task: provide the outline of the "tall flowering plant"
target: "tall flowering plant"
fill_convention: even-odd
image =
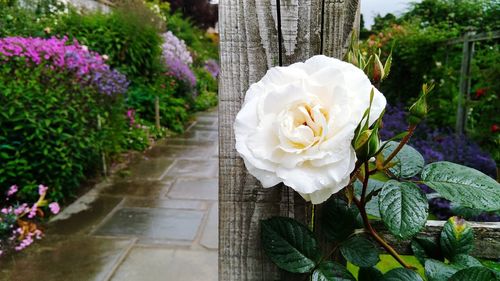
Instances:
[[[190,54],[184,41],[177,38],[170,30],[162,35],[164,42],[162,46],[162,57],[163,61],[169,72],[172,76],[187,84],[189,87],[194,88],[196,85],[196,79],[195,75],[189,66],[192,64],[193,60]]]
[[[110,95],[115,94],[122,94],[126,92],[129,83],[124,75],[115,70],[111,69],[106,63],[106,57],[102,56],[97,53],[91,51],[85,46],[80,45],[76,39],[72,44],[68,44],[67,37],[60,39],[54,37],[49,39],[16,37],[9,37],[5,38],[0,38],[0,63],[4,63],[12,60],[21,59],[30,64],[37,65],[44,65],[53,70],[70,70],[75,76],[75,81],[83,86],[87,85],[95,87],[99,93]]]
[[[57,202],[50,202],[45,199],[47,193],[48,187],[39,184],[38,191],[39,199],[34,204],[22,203],[16,200],[16,194],[18,191],[18,186],[13,184],[4,195],[0,211],[0,257],[11,251],[21,251],[43,237],[43,233],[39,226],[40,219],[45,217],[47,213],[57,214],[61,210]]]
[[[282,183],[296,191],[313,206],[323,204],[320,220],[321,227],[317,228],[314,218],[308,227],[288,217],[273,217],[261,222],[261,238],[264,251],[279,268],[294,273],[309,274],[312,280],[356,280],[346,267],[332,260],[333,254],[340,254],[344,259],[360,268],[359,280],[423,280],[420,276],[378,232],[372,224],[374,219],[382,221],[385,228],[398,239],[413,239],[411,244],[415,255],[425,268],[427,280],[494,280],[495,274],[469,255],[473,248],[473,230],[463,219],[454,216],[445,224],[439,242],[416,236],[425,225],[429,214],[428,199],[417,184],[425,184],[445,198],[466,207],[489,211],[500,210],[500,184],[477,170],[449,162],[440,161],[425,165],[422,154],[407,144],[418,125],[427,115],[427,98],[433,87],[423,84],[420,98],[409,109],[406,130],[384,140],[379,137],[386,104],[385,96],[375,87],[389,74],[391,59],[383,63],[376,52],[367,58],[358,50],[352,49],[348,56],[349,63],[324,56],[315,56],[304,62],[270,69],[260,81],[252,85],[247,92],[241,111],[237,114],[234,126],[236,149],[242,157],[247,168],[267,189]],[[384,274],[374,267],[381,261],[377,244],[398,261],[403,268],[396,268]],[[316,233],[333,245],[327,253],[321,253]],[[479,275],[484,279],[472,279]]]

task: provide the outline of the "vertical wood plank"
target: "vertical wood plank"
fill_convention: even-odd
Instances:
[[[251,84],[261,79],[267,69],[278,64],[278,39],[277,24],[280,19],[283,37],[282,46],[282,56],[285,65],[304,60],[321,52],[321,38],[328,39],[324,45],[331,53],[342,54],[343,50],[338,51],[336,46],[347,46],[345,40],[349,39],[350,30],[344,34],[334,34],[334,36],[323,36],[322,21],[330,27],[325,32],[343,32],[352,27],[354,23],[334,22],[354,18],[356,12],[348,12],[346,7],[351,7],[355,1],[341,1],[332,6],[326,5],[329,0],[280,0],[281,19],[277,18],[276,0],[220,0],[219,5],[219,20],[221,72],[219,83],[219,205],[220,210],[219,225],[219,280],[294,280],[277,269],[264,254],[260,242],[260,220],[271,216],[280,215],[294,216],[305,223],[310,215],[304,201],[296,194],[281,186],[269,189],[263,189],[255,178],[248,174],[236,151],[233,127],[234,119],[240,108],[246,91]],[[322,18],[322,9],[328,6],[327,13],[340,13],[341,17],[326,16]]]

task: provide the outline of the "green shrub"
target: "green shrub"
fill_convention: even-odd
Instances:
[[[108,64],[126,74],[129,78],[133,79],[137,77],[150,77],[160,70],[161,40],[159,33],[161,27],[158,19],[144,4],[133,1],[126,5],[120,6],[109,14],[105,14],[97,12],[88,14],[79,14],[75,12],[71,12],[53,29],[57,34],[64,35],[68,35],[70,39],[75,38],[82,44],[88,46],[91,50],[96,51],[109,57]]]
[[[194,110],[199,111],[203,111],[213,107],[217,105],[218,101],[218,97],[217,93],[208,91],[202,91],[198,96],[195,101],[194,108]]]
[[[165,75],[163,78],[158,78],[155,84],[138,83],[130,88],[128,93],[127,102],[127,107],[134,109],[139,117],[153,124],[155,121],[155,100],[157,96],[159,98],[160,112],[160,124],[175,132],[183,132],[185,123],[186,123],[189,117],[188,111],[186,107],[186,99],[175,97],[174,94],[177,90],[177,84],[173,78]]]
[[[218,46],[213,40],[206,36],[205,32],[198,28],[194,26],[192,22],[188,19],[184,18],[180,13],[175,13],[167,18],[167,29],[171,31],[179,38],[185,41],[188,46],[190,47],[194,54],[193,53],[194,64],[198,66],[202,66],[206,60],[211,59],[218,59]]]
[[[0,167],[0,182],[4,187],[16,184],[23,187],[20,193],[21,198],[37,198],[37,184],[51,185],[51,199],[58,200],[73,194],[74,190],[87,173],[94,170],[100,165],[100,151],[111,152],[119,147],[116,142],[121,140],[125,124],[122,96],[110,96],[99,94],[90,87],[82,87],[67,71],[53,70],[42,64],[38,66],[29,65],[22,60],[18,59],[0,65],[0,103],[3,107],[0,111],[0,157],[2,165]],[[98,130],[98,115],[103,116],[102,129]]]

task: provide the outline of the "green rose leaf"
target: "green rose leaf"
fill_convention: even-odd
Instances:
[[[366,194],[372,194],[372,196],[367,197],[367,202],[365,208],[367,212],[367,214],[371,215],[373,217],[380,218],[380,215],[378,201],[373,194],[375,194],[380,190],[381,190],[385,182],[379,181],[380,180],[375,180],[370,178],[368,182],[368,184]],[[353,186],[357,197],[360,198],[362,191],[362,183],[359,181],[355,181]]]
[[[425,163],[423,156],[415,149],[408,145],[404,145],[397,155],[395,156],[391,162],[395,164],[388,170],[398,178],[410,178],[420,173],[424,167]],[[385,147],[382,152],[384,157],[388,157],[398,146],[400,142],[390,141]]]
[[[474,169],[449,162],[434,162],[424,167],[421,177],[424,183],[439,193],[442,197],[466,207],[474,208],[489,211],[500,210],[500,184],[488,176]]]
[[[312,275],[312,280],[315,281],[354,281],[356,280],[352,274],[343,266],[335,262],[327,261],[328,262],[323,262],[319,265],[317,269],[315,269]]]
[[[322,226],[321,228],[328,240],[340,242],[346,239],[353,233],[356,228],[362,228],[362,224],[358,209],[353,205],[349,207],[345,201],[335,198],[328,201],[327,202],[323,209],[323,215],[321,219]]]
[[[433,240],[429,238],[424,238],[414,237],[411,242],[411,247],[414,254],[421,264],[424,265],[427,258],[430,258],[442,261],[444,260],[439,245]]]
[[[441,249],[444,256],[451,260],[457,255],[462,254],[467,254],[471,252],[474,246],[473,243],[474,236],[472,228],[467,224],[465,220],[457,217],[451,217],[445,224],[442,231],[441,230],[440,241]]]
[[[391,233],[400,238],[405,239],[410,237],[419,232],[424,225],[425,225],[428,214],[428,201],[418,186],[413,183],[403,182],[399,182],[392,180],[386,183],[378,196],[379,198],[379,205],[381,217],[384,223]]]
[[[419,274],[411,270],[403,268],[397,268],[391,270],[384,275],[383,281],[423,281]]]
[[[497,280],[495,274],[490,270],[484,267],[472,267],[464,269],[463,269],[459,271],[452,275],[449,281],[493,281]]]
[[[377,247],[369,240],[363,237],[359,236],[355,236],[343,242],[340,246],[340,251],[346,260],[357,266],[362,267],[369,267],[374,266],[380,261],[379,254]]]
[[[469,255],[463,254],[459,254],[454,256],[451,262],[453,266],[457,268],[462,269],[470,267],[482,266],[481,262],[475,258]]]
[[[383,280],[383,275],[381,271],[374,267],[361,267],[358,273],[358,281],[379,281]]]
[[[427,278],[428,281],[447,281],[452,275],[458,271],[458,269],[454,267],[444,263],[443,262],[431,259],[429,259],[425,261],[425,274]]]
[[[293,273],[305,273],[309,272],[315,267],[317,262],[320,258],[318,245],[312,232],[305,226],[293,219],[285,217],[274,217],[261,222],[261,234],[262,244],[265,252],[274,263],[280,268]]]

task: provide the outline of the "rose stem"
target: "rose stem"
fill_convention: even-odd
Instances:
[[[365,201],[365,196],[368,183],[369,174],[366,172],[369,171],[367,161],[365,164],[365,176],[363,182],[363,186],[361,199],[359,201],[354,195],[353,200],[358,208],[362,217],[365,228],[374,239],[390,254],[404,267],[409,269],[413,269],[413,267],[407,264],[393,248],[381,237],[378,234],[375,230],[371,225],[369,221],[367,213],[365,207],[366,202]]]
[[[408,133],[400,142],[398,146],[384,161],[382,166],[384,167],[388,164],[389,164],[392,159],[396,156],[403,147],[409,141],[415,130],[417,125],[410,125],[408,129]]]

